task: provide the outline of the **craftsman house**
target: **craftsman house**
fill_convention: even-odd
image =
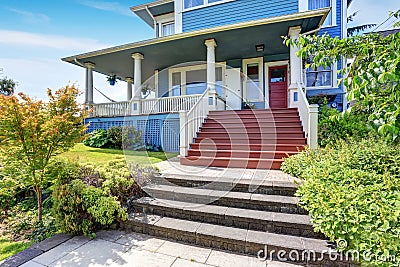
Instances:
[[[342,68],[343,60],[326,69],[304,69],[302,60],[297,57],[298,48],[284,46],[282,36],[297,38],[302,34],[318,34],[325,33],[342,38],[346,32],[346,22],[347,2],[343,0],[159,0],[131,8],[132,12],[154,29],[155,38],[68,57],[63,60],[86,69],[86,104],[93,106],[93,113],[86,121],[91,123],[89,131],[119,125],[132,125],[142,131],[145,142],[161,146],[166,151],[180,151],[181,164],[259,168],[279,168],[283,157],[287,154],[295,153],[306,144],[314,148],[317,143],[317,107],[308,103],[307,97],[323,94],[330,96],[331,106],[342,109],[344,89],[338,85],[337,69]],[[93,97],[93,71],[120,78],[127,83],[127,98],[124,102],[96,103]]]

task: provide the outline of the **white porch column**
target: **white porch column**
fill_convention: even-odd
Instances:
[[[91,62],[87,62],[83,64],[86,66],[86,81],[85,100],[85,104],[93,104],[93,69],[95,68],[95,64]]]
[[[138,53],[134,53],[133,52],[132,57],[134,60],[134,85],[132,103],[132,114],[137,115],[135,114],[140,114],[141,107],[140,104],[141,92],[140,88],[142,83],[141,79],[142,77],[142,61],[144,58],[142,54]]]
[[[125,79],[127,83],[127,101],[130,101],[132,98],[132,90],[133,78],[129,77],[126,77]]]
[[[209,39],[205,41],[205,44],[207,48],[207,87],[209,94],[209,100],[210,110],[216,110],[217,108],[217,102],[216,81],[216,73],[215,52],[215,48],[217,45],[215,39]]]
[[[302,82],[302,59],[297,56],[297,52],[299,51],[299,46],[290,46],[290,73],[291,77],[290,82],[291,80],[291,86],[297,84],[297,82]],[[301,31],[301,26],[296,26],[298,27],[293,27],[289,28],[289,37],[293,40],[297,40],[299,39],[299,35]]]

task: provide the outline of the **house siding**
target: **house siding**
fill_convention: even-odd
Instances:
[[[280,16],[282,15],[296,13],[298,12],[298,0],[288,0],[284,1],[270,0],[237,0],[231,2],[223,3],[211,6],[183,12],[182,16],[183,28],[183,32],[185,32],[224,25],[253,20],[270,17]]]

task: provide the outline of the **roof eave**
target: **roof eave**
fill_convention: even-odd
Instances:
[[[319,26],[320,28],[330,12],[330,8],[321,9],[309,11],[262,19],[249,21],[226,25],[209,28],[188,32],[181,33],[159,38],[155,38],[137,42],[122,45],[80,54],[68,57],[62,58],[63,61],[71,63],[75,63],[75,60],[82,59],[112,53],[129,49],[133,49],[148,45],[166,42],[175,40],[184,39],[189,37],[202,35],[229,30],[238,29],[253,26],[276,23],[290,20],[303,19],[313,17],[320,15],[322,16]]]

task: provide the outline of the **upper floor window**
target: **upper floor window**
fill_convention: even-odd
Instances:
[[[333,81],[332,68],[330,67],[324,68],[320,66],[316,69],[314,69],[310,68],[306,70],[306,86],[309,87],[332,87],[333,85]]]
[[[171,35],[175,33],[175,24],[174,22],[171,22],[167,23],[163,23],[162,22],[160,31],[160,36],[167,36]]]
[[[184,9],[188,9],[210,5],[216,3],[221,2],[234,1],[232,0],[183,0],[184,4]]]
[[[333,9],[329,13],[323,25],[324,26],[331,26],[335,24],[333,20],[333,18],[332,14],[335,13],[334,10],[335,6],[334,8],[333,2],[337,0],[308,0],[308,10],[312,10],[331,7]]]

